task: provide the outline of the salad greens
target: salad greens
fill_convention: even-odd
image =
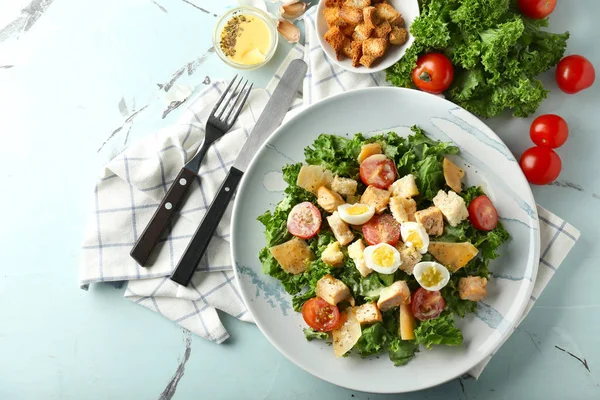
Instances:
[[[478,231],[467,220],[455,227],[446,224],[443,235],[432,240],[451,242],[469,242],[479,249],[479,255],[452,275],[448,284],[441,292],[446,304],[445,310],[438,318],[417,322],[414,341],[401,340],[399,333],[399,314],[397,308],[383,312],[383,322],[378,322],[370,326],[363,326],[361,336],[352,349],[363,358],[387,352],[394,365],[404,365],[418,352],[419,344],[428,348],[440,344],[456,346],[463,342],[462,332],[455,326],[454,316],[464,317],[467,313],[476,311],[477,302],[461,299],[458,294],[458,282],[461,277],[472,276],[489,277],[489,261],[498,257],[498,248],[510,238],[500,222],[491,232]],[[344,248],[344,264],[340,267],[332,267],[322,261],[321,256],[326,247],[336,240],[330,228],[324,224],[316,236],[306,241],[315,256],[304,272],[294,275],[284,271],[268,249],[289,240],[293,237],[287,230],[287,216],[294,205],[307,201],[313,203],[324,216],[328,214],[318,205],[316,196],[296,184],[302,163],[283,166],[283,176],[288,186],[285,190],[285,197],[272,211],[268,210],[257,219],[265,226],[266,247],[260,251],[259,256],[264,273],[279,279],[286,291],[292,295],[293,310],[300,311],[306,301],[316,296],[316,282],[328,273],[343,282],[350,290],[357,305],[377,300],[382,289],[399,280],[405,280],[412,292],[420,287],[414,277],[399,269],[393,275],[374,272],[363,278]],[[458,147],[430,139],[421,128],[414,126],[412,135],[406,138],[390,132],[367,138],[359,133],[350,138],[324,134],[320,135],[313,144],[305,149],[306,163],[314,165],[319,165],[342,177],[353,178],[359,182],[359,193],[366,188],[359,178],[359,165],[357,158],[363,144],[378,142],[385,155],[394,161],[399,177],[413,173],[420,193],[415,199],[420,209],[431,205],[433,197],[441,190],[447,190],[442,165],[445,155],[459,153]],[[461,194],[467,205],[483,192],[478,186],[464,189]],[[306,328],[304,333],[307,340],[328,340],[329,334]],[[423,255],[422,261],[433,261],[434,257],[427,253]],[[362,233],[355,231],[355,238],[362,238]]]
[[[410,29],[415,41],[399,62],[387,70],[387,78],[394,86],[413,87],[411,75],[419,56],[434,51],[444,52],[453,63],[455,71],[454,83],[445,94],[448,99],[483,118],[492,117],[509,108],[515,116],[525,117],[536,111],[548,92],[536,76],[556,65],[564,55],[569,33],[555,34],[540,29],[548,26],[548,19],[532,20],[520,14],[515,0],[420,0],[421,14],[413,23]]]

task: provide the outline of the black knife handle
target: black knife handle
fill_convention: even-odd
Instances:
[[[184,286],[188,285],[199,262],[205,253],[215,231],[222,218],[237,187],[243,175],[242,171],[232,167],[213,201],[202,222],[194,234],[175,270],[170,279]]]
[[[152,251],[166,227],[173,214],[178,210],[186,193],[197,175],[183,167],[177,176],[157,209],[139,238],[130,252],[130,256],[141,266],[145,266]]]

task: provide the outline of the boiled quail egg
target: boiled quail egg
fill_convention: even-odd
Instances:
[[[352,225],[360,225],[364,224],[370,220],[375,213],[375,207],[362,204],[343,204],[338,207],[338,212],[341,219],[345,222]]]
[[[399,267],[402,263],[400,254],[396,248],[386,243],[380,243],[376,245],[366,247],[363,254],[366,266],[373,270],[383,274],[391,274],[397,271]]]
[[[448,283],[450,278],[450,274],[447,268],[436,262],[420,262],[415,265],[413,272],[413,274],[420,286],[429,291],[438,291],[445,287]]]
[[[429,244],[429,237],[427,233],[425,228],[420,224],[416,222],[405,222],[401,224],[401,236],[402,240],[407,247],[413,247],[422,254],[424,254],[427,252]]]

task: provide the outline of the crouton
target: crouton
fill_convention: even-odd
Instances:
[[[476,302],[482,300],[487,294],[486,290],[487,280],[488,279],[477,276],[467,276],[469,277],[460,278],[458,288],[459,297],[464,300],[468,300]]]
[[[358,67],[360,64],[360,59],[362,56],[362,42],[356,40],[351,42],[351,57],[353,67]]]
[[[341,195],[348,196],[355,195],[357,190],[358,182],[353,179],[340,177],[336,175],[333,180],[331,184],[331,189]]]
[[[383,21],[382,23],[376,26],[372,34],[373,37],[378,38],[388,39],[388,35],[392,30],[392,28],[388,21]]]
[[[332,305],[337,305],[341,300],[348,299],[351,295],[349,288],[342,281],[335,278],[329,274],[327,274],[317,281],[316,286],[316,295]]]
[[[367,158],[373,155],[382,153],[382,149],[380,144],[376,142],[372,143],[365,144],[361,146],[361,150],[357,159],[359,163],[361,163]]]
[[[332,215],[326,218],[333,233],[336,239],[340,244],[344,246],[351,242],[354,238],[354,234],[350,230],[348,226],[339,216],[338,212],[336,210]]]
[[[434,206],[433,206],[426,209],[415,212],[414,217],[415,215],[416,222],[420,223],[426,230],[428,235],[439,236],[443,234],[444,230],[444,220],[443,215],[440,209]]]
[[[382,38],[370,38],[363,41],[363,55],[371,56],[377,58],[383,56],[387,48],[387,40]]]
[[[446,266],[450,272],[454,273],[464,266],[478,254],[478,249],[472,244],[468,242],[459,243],[447,242],[430,242],[428,249],[429,253],[442,264]]]
[[[454,192],[450,190],[447,194],[441,189],[433,199],[434,205],[439,208],[448,222],[452,227],[456,226],[466,219],[469,215],[463,198],[459,196]]]
[[[390,192],[386,190],[377,188],[376,186],[369,185],[361,197],[360,203],[374,207],[377,213],[383,212],[387,207],[390,197]]]
[[[447,158],[444,158],[443,163],[443,171],[445,180],[447,185],[454,191],[458,193],[462,192],[462,179],[464,176],[465,172],[451,161]]]
[[[391,185],[389,189],[394,196],[409,198],[419,195],[419,191],[416,184],[415,177],[411,174],[409,174],[397,180]]]
[[[403,244],[395,247],[399,250],[402,263],[399,268],[403,271],[410,275],[412,275],[415,265],[421,261],[422,257],[419,251],[418,251],[412,247],[408,247]]]
[[[396,196],[391,196],[389,202],[389,207],[393,217],[397,222],[402,223],[412,221],[416,221],[415,217],[415,213],[417,209],[416,203],[414,199],[412,199]]]
[[[328,170],[318,165],[303,165],[300,170],[297,178],[296,185],[316,195],[317,195],[319,187],[324,186],[329,187],[333,179],[333,174]]]
[[[399,26],[403,25],[404,21],[401,14],[396,10],[389,4],[385,3],[380,3],[375,5],[377,12],[378,16],[383,19],[390,23],[390,25],[395,26]]]
[[[403,45],[407,42],[408,38],[408,33],[406,29],[405,28],[401,28],[397,26],[393,26],[388,38],[390,44],[399,46]]]
[[[330,243],[323,251],[321,255],[321,259],[324,263],[329,265],[335,267],[342,265],[344,259],[344,255],[340,248],[339,242],[335,241],[337,242]]]
[[[361,42],[369,38],[373,30],[373,29],[368,27],[364,24],[358,24],[355,29],[353,33],[352,37],[354,41],[359,41]]]
[[[314,260],[314,255],[305,241],[296,237],[295,237],[287,242],[271,247],[270,252],[280,265],[284,271],[293,274],[300,274],[306,270],[310,261]]]
[[[410,304],[410,289],[405,281],[395,281],[392,285],[381,290],[377,305],[380,311],[386,311],[402,304]]]
[[[344,199],[337,193],[329,189],[324,186],[320,186],[317,192],[317,201],[318,205],[326,211],[332,213],[337,210],[338,206],[339,206],[345,203]]]
[[[338,60],[341,59],[344,43],[346,38],[338,26],[334,26],[327,31],[324,36],[324,40],[332,47],[335,53]]]
[[[344,20],[340,15],[341,7],[327,7],[323,13],[325,20],[329,28],[336,26],[340,27],[348,24]]]
[[[356,27],[356,25],[344,25],[346,26],[341,26],[340,29],[341,31],[347,38],[352,39],[353,34]]]
[[[371,0],[345,0],[344,5],[355,8],[362,9],[371,5]]]
[[[363,20],[365,25],[370,28],[373,29],[380,23],[380,20],[377,15],[375,7],[369,6],[371,7],[365,7],[363,10]]]
[[[373,270],[366,266],[364,255],[365,246],[362,240],[359,239],[347,247],[349,257],[354,261],[355,266],[363,278],[369,275]]]
[[[344,20],[346,24],[352,25],[356,25],[361,23],[363,19],[363,15],[362,10],[351,6],[343,5],[340,10],[340,17]]]
[[[360,306],[355,307],[354,311],[357,319],[361,325],[366,325],[373,324],[377,322],[382,322],[383,320],[382,314],[375,303],[366,303]]]
[[[344,40],[342,50],[342,52],[346,57],[351,58],[352,56],[352,48],[351,46],[352,40],[346,37]],[[344,30],[342,29],[341,29],[342,31]]]
[[[372,56],[363,54],[360,58],[359,63],[359,64],[369,68],[377,61],[377,57]]]

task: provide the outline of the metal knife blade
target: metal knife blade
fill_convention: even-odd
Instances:
[[[237,169],[244,172],[252,159],[256,153],[262,146],[268,137],[282,122],[307,72],[307,64],[302,60],[297,59],[290,62],[290,63],[250,134],[245,144],[240,151],[233,165]]]

